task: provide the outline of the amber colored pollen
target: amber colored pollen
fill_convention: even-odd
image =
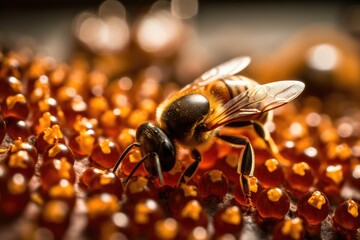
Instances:
[[[24,161],[24,159],[28,159],[29,157],[29,156],[28,152],[22,150],[15,153],[10,156],[9,165],[9,166],[13,167],[17,167],[21,168],[26,169],[27,167]]]
[[[184,192],[184,196],[187,197],[196,197],[198,194],[196,186],[193,185],[181,184],[181,186],[180,186]]]
[[[95,143],[95,138],[85,130],[81,130],[79,135],[75,139],[79,146],[81,150],[82,151],[87,153],[91,153],[93,147],[94,141]]]
[[[221,181],[223,173],[221,172],[223,171],[217,170],[213,170],[209,172],[210,178],[213,183],[220,181]]]
[[[111,152],[110,143],[111,143],[109,139],[106,139],[99,144],[102,152],[105,154],[109,154]]]
[[[145,203],[138,203],[135,208],[135,214],[134,218],[136,222],[141,224],[145,224],[149,222],[149,216],[147,216],[151,213],[152,209]]]
[[[292,168],[293,172],[298,175],[303,176],[306,174],[305,171],[310,169],[309,165],[308,164],[304,162],[299,162],[301,163],[295,163]]]
[[[281,229],[282,234],[284,235],[291,236],[292,239],[300,239],[302,231],[303,231],[302,220],[299,218],[293,218],[295,219],[291,219],[285,220],[283,227]]]
[[[310,205],[318,209],[322,209],[320,208],[326,203],[326,199],[325,198],[321,193],[322,192],[317,191],[316,190],[308,200],[309,205]]]
[[[46,128],[44,131],[44,135],[43,138],[47,143],[52,144],[54,143],[56,139],[62,139],[63,137],[63,135],[60,129],[59,125],[55,125],[50,128]]]
[[[155,223],[155,227],[156,235],[161,239],[167,240],[168,239],[174,239],[176,235],[178,232],[178,227],[177,221],[171,218],[167,218],[169,219],[161,220],[160,220]]]
[[[198,220],[200,216],[200,211],[201,213],[202,208],[200,204],[197,200],[190,200],[185,206],[181,212],[181,216],[183,217],[187,217],[196,220]]]
[[[326,168],[326,177],[330,178],[331,179],[337,184],[338,184],[343,181],[343,175],[342,166],[340,165],[334,165],[336,166],[331,165]]]
[[[241,220],[241,214],[239,208],[235,206],[234,206],[227,208],[223,214],[221,215],[221,219],[225,222],[229,223],[230,224],[236,225],[240,224]]]
[[[141,192],[144,190],[144,185],[145,187],[148,183],[148,179],[144,177],[140,176],[136,179],[136,181],[130,183],[128,186],[129,189],[132,194],[136,193]]]
[[[280,189],[276,188],[273,188],[268,191],[267,192],[268,199],[273,202],[276,202],[280,200],[278,199],[280,199],[282,195],[282,191]]]
[[[40,131],[45,129],[51,126],[51,114],[49,112],[45,112],[40,118],[39,120],[39,124],[41,129]]]
[[[348,205],[348,210],[347,208],[348,213],[352,215],[355,218],[357,218],[359,213],[358,210],[358,204],[352,200],[351,199],[347,201]]]
[[[24,96],[25,95],[19,94],[16,95],[7,97],[6,102],[8,109],[12,109],[15,105],[17,103],[26,103],[26,100]]]
[[[249,179],[250,191],[256,193],[258,190],[257,179],[254,177],[253,177]]]
[[[64,220],[66,216],[67,211],[63,211],[68,208],[67,204],[64,202],[54,200],[49,202],[45,205],[45,209],[43,211],[43,218],[50,222],[62,223]]]
[[[269,172],[271,172],[275,171],[278,167],[278,161],[275,159],[269,159],[265,161],[265,165],[267,168]]]

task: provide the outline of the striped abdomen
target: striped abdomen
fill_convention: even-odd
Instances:
[[[241,93],[258,85],[260,85],[258,83],[253,80],[250,79],[243,76],[230,76],[230,77],[222,79],[217,80],[207,86],[206,87],[206,91],[211,93],[213,94],[225,104],[227,102],[235,97]]]

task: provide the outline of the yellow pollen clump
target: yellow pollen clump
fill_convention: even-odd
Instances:
[[[186,204],[184,208],[181,212],[181,216],[184,217],[190,218],[194,220],[199,220],[200,216],[200,215],[202,208],[200,204],[197,200],[191,200]]]
[[[159,239],[166,240],[170,240],[175,238],[178,232],[178,226],[177,221],[171,218],[167,218],[169,219],[161,220],[157,221],[155,224],[155,229],[157,237],[159,237]]]
[[[10,85],[11,89],[12,89],[17,92],[22,92],[22,85],[21,81],[20,81],[14,77],[10,77],[9,80]]]
[[[61,158],[59,161],[58,159],[54,160],[55,169],[56,168],[59,172],[61,177],[67,179],[71,178],[70,177],[70,172],[71,166],[69,162],[67,162],[65,158]]]
[[[293,218],[295,219],[291,219],[285,220],[284,224],[281,229],[282,234],[285,235],[289,236],[293,239],[299,239],[301,238],[301,234],[303,230],[302,220],[299,218]]]
[[[226,158],[225,160],[228,165],[233,168],[237,167],[239,159],[239,158],[237,154],[229,154]]]
[[[69,206],[65,203],[57,200],[51,200],[53,201],[49,201],[45,206],[43,212],[43,218],[50,222],[62,223],[64,220],[67,214]]]
[[[59,125],[53,125],[50,129],[50,127],[45,129],[43,139],[49,144],[53,144],[55,141],[55,139],[62,139],[63,137],[63,135],[60,129]]]
[[[90,220],[91,219],[93,219],[100,215],[108,214],[109,215],[114,213],[120,210],[120,206],[118,202],[118,198],[116,196],[109,194],[105,193],[101,193],[103,194],[92,196],[87,202],[87,207]]]
[[[57,185],[53,186],[49,191],[49,194],[51,198],[64,197],[71,197],[75,195],[75,191],[73,186],[72,184],[68,184],[68,185],[64,187],[65,186]]]
[[[45,129],[50,127],[51,125],[51,114],[49,112],[45,112],[39,119],[39,122],[40,132],[45,130]]]
[[[308,200],[308,204],[320,210],[325,203],[326,203],[326,199],[322,194],[321,192],[317,191],[315,191]]]
[[[100,177],[100,184],[103,185],[107,185],[111,183],[114,176],[112,173],[108,173],[110,174],[102,174]]]
[[[241,214],[239,208],[237,206],[234,206],[227,208],[223,214],[222,212],[221,218],[224,222],[235,225],[239,225],[241,221]]]
[[[12,96],[8,96],[6,99],[6,104],[8,108],[8,109],[12,109],[15,105],[17,103],[26,103],[26,101],[25,96],[21,94],[19,94]]]
[[[7,185],[9,192],[14,195],[18,195],[24,193],[26,190],[27,186],[25,182],[26,181],[24,176],[22,174],[16,173],[9,181],[8,179]]]
[[[48,155],[51,157],[55,157],[57,154],[61,152],[61,150],[62,150],[60,146],[59,147],[58,139],[55,139],[55,143],[53,147],[50,150],[49,148]]]
[[[271,188],[273,189],[269,189],[267,192],[268,199],[273,202],[278,202],[281,197],[283,193],[282,192],[279,188]]]
[[[264,163],[267,168],[268,171],[271,172],[275,171],[278,167],[278,161],[275,159],[268,159],[270,160],[266,160],[265,163]]]
[[[217,170],[213,170],[209,172],[209,174],[211,182],[213,182],[213,183],[221,181],[223,173],[221,172],[223,171]]]
[[[148,216],[152,211],[152,210],[147,204],[143,203],[138,203],[135,208],[135,214],[134,219],[135,217],[135,222],[142,224],[145,224],[149,222],[149,216]]]
[[[348,207],[347,212],[348,210],[348,213],[352,215],[355,218],[357,218],[359,214],[358,209],[358,204],[354,201],[350,199],[350,200],[347,201]]]
[[[249,181],[250,191],[256,193],[258,191],[257,178],[253,177],[251,177],[250,179],[249,177],[248,183]]]
[[[130,163],[138,163],[141,159],[141,153],[137,150],[133,151],[130,155],[129,153],[129,159]]]
[[[342,166],[340,165],[331,166],[333,165],[326,167],[326,177],[330,178],[331,179],[337,184],[338,184],[343,181],[343,175]]]
[[[45,112],[49,111],[49,106],[50,106],[48,102],[47,103],[47,99],[43,99],[39,101],[38,104],[38,105],[40,112]]]
[[[25,161],[29,159],[29,156],[27,151],[19,150],[21,151],[19,151],[15,153],[10,155],[9,164],[10,167],[19,167],[25,169],[27,168]]]
[[[104,154],[108,154],[111,153],[111,149],[110,147],[111,143],[109,139],[106,139],[99,144],[99,145],[101,149],[101,150]]]
[[[298,175],[303,176],[305,175],[305,171],[310,169],[310,168],[308,164],[304,162],[299,162],[301,163],[295,163],[292,168],[293,172]]]
[[[106,111],[102,114],[100,118],[101,120],[102,125],[104,125],[108,127],[112,127],[116,126],[117,122],[116,119],[117,117],[112,110],[108,110]]]
[[[138,193],[143,191],[145,186],[148,184],[148,179],[144,177],[140,176],[136,179],[136,181],[130,183],[128,187],[130,192],[133,193]]]
[[[15,152],[23,148],[23,143],[24,143],[20,137],[16,140],[15,140],[11,148],[11,152]]]
[[[197,189],[196,186],[193,185],[181,184],[181,187],[184,193],[185,197],[196,197],[198,192],[197,193]]]
[[[75,139],[75,140],[78,144],[81,151],[86,153],[90,154],[93,148],[93,145],[95,141],[95,139],[89,132],[85,130],[81,130],[79,134]]]

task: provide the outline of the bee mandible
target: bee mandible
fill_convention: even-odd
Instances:
[[[303,90],[305,86],[301,81],[280,81],[268,83],[261,85],[255,81],[237,74],[250,64],[250,57],[238,57],[219,65],[204,73],[197,79],[169,97],[159,105],[156,111],[156,118],[154,122],[146,122],[140,125],[136,132],[136,141],[127,147],[119,158],[113,169],[114,173],[124,158],[132,148],[136,147],[140,149],[142,158],[127,177],[126,182],[142,163],[150,175],[158,178],[160,183],[164,182],[162,172],[168,172],[174,167],[177,160],[177,148],[182,147],[189,149],[193,161],[183,172],[177,184],[186,183],[196,172],[202,157],[198,149],[200,145],[207,144],[217,137],[235,147],[242,148],[238,162],[237,170],[242,191],[246,196],[250,196],[249,180],[254,174],[255,159],[253,147],[247,138],[240,136],[224,135],[219,132],[221,128],[252,126],[258,136],[264,140],[274,157],[281,158],[277,147],[267,130],[263,125],[267,118],[269,111],[279,107],[295,99]]]

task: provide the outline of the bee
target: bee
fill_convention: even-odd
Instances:
[[[303,90],[305,86],[301,81],[280,81],[268,83],[261,85],[255,81],[237,74],[249,65],[250,57],[238,57],[219,65],[204,73],[197,79],[169,97],[159,105],[156,111],[156,118],[154,122],[146,122],[140,125],[136,132],[136,141],[127,147],[119,158],[113,169],[114,173],[124,158],[132,148],[136,147],[140,149],[142,158],[127,177],[126,182],[142,163],[150,176],[158,177],[160,184],[164,181],[162,172],[168,172],[174,167],[177,160],[177,148],[182,147],[189,149],[193,161],[183,172],[178,182],[180,184],[188,182],[196,172],[202,159],[201,154],[198,149],[201,145],[206,144],[218,138],[235,147],[242,148],[238,162],[237,170],[242,191],[246,196],[250,196],[249,180],[253,177],[255,162],[254,150],[250,142],[247,138],[240,136],[224,135],[219,132],[223,128],[252,126],[258,136],[264,140],[272,154],[277,158],[281,158],[276,145],[263,124],[266,120],[270,111],[283,105],[295,99]]]

